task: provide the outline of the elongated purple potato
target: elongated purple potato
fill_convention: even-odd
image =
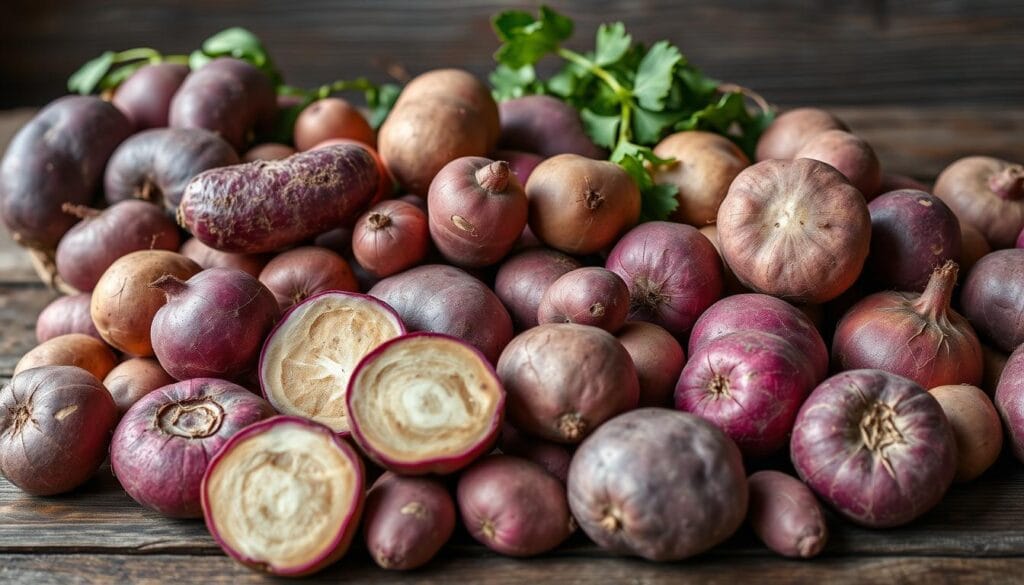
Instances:
[[[1024,342],[1024,249],[1015,248],[995,251],[985,256],[975,264],[964,283],[960,298],[964,314],[981,335],[987,338],[1005,352],[1012,352]]]
[[[995,394],[995,405],[1006,428],[1011,449],[1016,458],[1024,463],[1024,344],[1013,352],[1003,368]]]
[[[77,218],[62,211],[63,204],[90,205],[98,193],[107,161],[117,146],[132,133],[132,124],[118,109],[97,97],[65,96],[50,103],[17,133],[7,148],[0,166],[0,218],[19,244],[52,252],[65,232],[77,222]]]
[[[460,339],[479,349],[491,363],[496,363],[502,351],[512,338],[513,332],[511,319],[501,302],[486,285],[461,269],[440,265],[427,265],[414,268],[379,281],[367,293],[389,304],[399,315],[410,331],[423,331],[446,334]]]
[[[238,152],[242,152],[252,143],[256,133],[271,130],[277,111],[276,93],[269,77],[249,63],[234,58],[218,58],[189,74],[170,103],[169,124],[171,128],[203,128],[220,135]]]
[[[413,569],[429,562],[452,536],[456,522],[455,503],[444,484],[432,477],[403,477],[387,471],[373,485],[367,493],[363,515],[364,533],[367,548],[375,562],[384,569],[406,570]]]
[[[499,104],[499,116],[501,123],[500,148],[536,153],[546,158],[561,154],[570,153],[594,159],[606,159],[606,153],[592,141],[586,133],[578,111],[567,103],[553,97],[544,95],[532,95],[504,101]],[[527,178],[520,178],[524,183]]]
[[[118,86],[111,101],[135,125],[136,131],[167,126],[171,100],[190,72],[189,66],[185,64],[164,62],[144,65]]]
[[[189,181],[198,174],[209,169],[238,164],[240,159],[230,144],[213,132],[199,128],[158,128],[138,133],[126,140],[113,154],[107,167],[104,178],[105,197],[108,203],[112,204],[133,198],[151,202],[173,212],[177,209]]]
[[[518,330],[524,330],[537,325],[537,312],[542,298],[547,288],[561,276],[582,266],[578,260],[561,252],[546,248],[532,248],[519,253],[506,260],[498,270],[495,281],[494,291],[509,312]]]
[[[568,494],[570,509],[581,528],[601,547],[616,553],[634,555],[657,561],[679,560],[704,552],[725,540],[739,528],[747,512],[748,492],[742,457],[738,448],[722,431],[707,421],[692,414],[657,408],[643,408],[621,415],[607,422],[585,441],[576,452],[569,471]]]
[[[804,484],[792,476],[773,470],[764,470],[752,474],[748,479],[750,498],[748,514],[751,526],[759,539],[775,552],[787,557],[810,558],[821,552],[827,542],[828,530],[823,510],[811,490]]]
[[[37,319],[35,328],[37,341],[41,343],[58,336],[73,333],[80,333],[92,336],[98,339],[102,339],[92,320],[90,311],[91,293],[80,293],[78,294],[59,297],[46,306],[40,313]]]
[[[746,330],[761,331],[780,336],[795,347],[813,369],[815,383],[822,380],[828,375],[829,353],[821,334],[806,314],[787,302],[768,295],[748,293],[725,297],[713,305],[699,317],[691,332],[688,349],[691,356],[705,344],[728,334]]]
[[[663,327],[675,335],[684,335],[689,332],[697,318],[721,296],[723,288],[722,261],[711,242],[692,226],[667,222],[648,222],[633,229],[624,235],[612,250],[606,262],[606,268],[619,275],[627,284],[630,294],[630,308],[629,319],[652,322]]]
[[[894,527],[910,522],[937,504],[951,483],[956,469],[955,439],[950,425],[938,401],[920,386],[908,379],[878,370],[851,370],[829,378],[815,389],[798,414],[791,442],[791,458],[800,477],[814,492],[847,518],[859,524],[874,528]]]
[[[374,158],[365,148],[352,144],[341,144],[297,154],[281,161],[258,161],[209,170],[195,177],[188,185],[178,210],[178,222],[206,245],[226,252],[255,253],[274,251],[312,238],[341,224],[360,213],[376,192],[380,178]]]

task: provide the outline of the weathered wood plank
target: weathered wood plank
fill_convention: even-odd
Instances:
[[[39,312],[58,294],[38,284],[19,285],[0,283],[0,376],[9,377],[13,372],[15,365],[22,355],[36,345],[35,330],[35,322]]]

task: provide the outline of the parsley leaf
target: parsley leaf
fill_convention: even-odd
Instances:
[[[616,143],[619,125],[622,119],[617,115],[599,115],[584,107],[580,112],[580,116],[583,122],[584,128],[593,141],[599,146],[607,148],[613,148]]]
[[[618,62],[626,53],[632,43],[631,35],[626,34],[624,25],[620,22],[609,25],[605,24],[600,25],[597,32],[594,62],[601,66],[606,66]]]
[[[660,41],[653,45],[641,61],[637,72],[633,90],[634,95],[641,106],[650,110],[658,111],[664,107],[664,100],[672,86],[675,66],[683,59],[679,50],[666,41]]]

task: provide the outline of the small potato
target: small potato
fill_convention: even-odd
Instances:
[[[675,387],[686,360],[685,351],[677,340],[665,329],[652,323],[636,321],[626,323],[617,333],[617,338],[630,355],[636,368],[640,390],[638,407],[672,407]]]
[[[126,411],[141,398],[154,390],[173,383],[177,381],[164,370],[156,359],[150,358],[131,358],[115,366],[104,379],[103,383],[113,398],[118,410],[119,416],[123,416]]]
[[[87,371],[99,380],[103,379],[116,364],[116,357],[107,345],[94,337],[79,333],[70,333],[53,338],[37,346],[22,357],[15,367],[14,375],[32,368],[46,366],[76,366]]]
[[[57,298],[44,308],[39,315],[36,322],[36,340],[41,343],[58,336],[73,333],[80,333],[92,336],[98,339],[102,339],[95,327],[90,314],[91,293],[80,293],[74,295],[64,296]]]
[[[373,275],[381,278],[393,275],[417,265],[426,258],[430,249],[430,238],[427,215],[424,210],[412,203],[401,200],[385,200],[373,206],[358,219],[349,241],[352,253],[360,266]]]
[[[259,280],[274,296],[282,312],[312,296],[325,291],[334,290],[353,292],[359,292],[358,283],[348,263],[342,257],[330,250],[315,246],[303,246],[280,254],[270,261],[258,276]]]
[[[978,477],[994,463],[1000,454],[1003,440],[1002,427],[999,416],[992,402],[981,389],[967,384],[939,386],[928,390],[941,406],[952,427],[957,447],[957,466],[954,482],[968,482]]]
[[[718,209],[736,175],[750,164],[749,159],[737,145],[722,135],[701,131],[683,131],[668,136],[654,147],[654,153],[661,158],[673,158],[677,161],[658,169],[653,175],[655,183],[675,185],[679,190],[676,196],[679,205],[671,216],[671,220],[699,227],[716,222]]]
[[[754,473],[748,478],[749,496],[748,518],[759,539],[775,552],[786,557],[809,558],[818,555],[827,543],[828,531],[825,516],[820,504],[808,487],[796,478],[777,471],[767,470]]]
[[[542,297],[538,310],[537,319],[538,323],[575,323],[594,326],[615,333],[625,322],[630,306],[630,295],[626,283],[615,273],[600,267],[584,267],[565,274],[549,286]]]
[[[755,158],[758,162],[770,159],[791,159],[810,139],[824,131],[835,129],[848,130],[847,126],[833,115],[822,109],[805,107],[787,111],[777,117],[761,136],[757,145]]]
[[[507,259],[500,267],[495,278],[494,291],[508,310],[518,330],[524,330],[536,326],[538,309],[542,298],[548,287],[560,277],[582,266],[578,260],[560,252],[546,248],[533,248],[521,252]]]
[[[190,72],[189,66],[185,64],[163,62],[143,66],[117,87],[111,101],[126,117],[134,123],[136,131],[167,126],[170,104],[174,95]]]
[[[455,504],[445,485],[437,479],[430,477],[404,477],[388,471],[378,479],[368,491],[363,515],[364,533],[367,548],[375,562],[384,569],[405,570],[413,569],[429,562],[447,542],[454,531],[456,520]]]
[[[376,137],[371,126],[358,110],[345,100],[333,96],[315,101],[302,110],[295,122],[294,131],[294,144],[299,151],[308,150],[326,140],[338,138],[346,138],[359,141],[376,148]]]

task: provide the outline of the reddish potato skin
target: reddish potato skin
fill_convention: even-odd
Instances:
[[[639,556],[653,561],[676,561],[704,552],[728,538],[742,523],[747,511],[748,495],[746,476],[740,451],[723,432],[710,423],[693,415],[660,408],[643,408],[621,415],[607,422],[582,444],[575,454],[569,471],[568,500],[574,517],[586,534],[601,547],[614,553]]]
[[[664,159],[675,159],[676,162],[658,168],[653,174],[655,183],[675,185],[679,189],[676,197],[679,206],[671,214],[670,220],[699,227],[716,222],[719,205],[726,195],[730,184],[737,174],[751,163],[742,150],[728,138],[716,133],[701,131],[681,131],[668,136],[654,147],[654,154]]]
[[[84,370],[70,366],[48,366],[26,370],[16,375],[0,392],[0,474],[24,492],[38,496],[52,495],[69,491],[80,485],[93,475],[105,459],[111,434],[117,421],[117,410],[111,397],[99,380]]]
[[[607,153],[593,142],[585,132],[579,112],[563,101],[547,95],[531,95],[504,101],[498,104],[501,124],[500,148],[536,153],[543,158],[569,153],[593,159],[605,159]],[[522,177],[524,184],[527,178]]]
[[[109,266],[120,257],[135,251],[156,249],[176,251],[180,244],[180,234],[173,220],[166,215],[161,208],[143,201],[127,200],[118,203],[100,212],[83,210],[87,215],[67,232],[58,245],[55,259],[58,272],[65,282],[81,292],[91,291]]]
[[[1024,462],[1024,344],[1011,354],[1004,367],[995,393],[995,405],[1004,424],[1012,452],[1018,460]]]
[[[180,248],[179,253],[192,260],[203,269],[218,268],[233,268],[241,270],[257,278],[270,259],[270,254],[239,254],[224,252],[210,247],[195,238],[189,238]]]
[[[632,360],[622,345],[608,332],[591,326],[553,323],[541,325],[518,335],[503,351],[497,365],[497,373],[507,393],[507,417],[516,428],[537,437],[561,443],[576,444],[607,420],[618,414],[635,408],[639,399],[639,384]]]
[[[957,462],[955,482],[967,482],[976,478],[986,471],[998,459],[1003,442],[1003,435],[1000,416],[989,397],[979,387],[965,384],[939,386],[928,390],[939,403],[949,421],[954,434],[957,449]]]
[[[984,235],[970,224],[960,222],[960,227],[962,244],[960,265],[961,269],[961,278],[965,278],[973,267],[979,260],[992,251]]]
[[[506,260],[499,269],[496,276],[494,290],[512,317],[518,330],[525,330],[537,325],[537,314],[541,300],[548,287],[560,277],[583,266],[578,260],[561,252],[545,248],[534,248],[519,253]]]
[[[482,282],[456,267],[437,265],[425,265],[408,270],[382,280],[372,287],[368,293],[390,305],[398,314],[410,331],[423,331],[446,334],[464,341],[480,350],[491,363],[495,363],[513,335],[511,319],[501,302]]]
[[[616,332],[617,338],[630,355],[637,373],[640,391],[638,407],[672,407],[675,384],[686,362],[685,352],[679,342],[665,329],[651,323],[637,321],[627,323]]]
[[[117,365],[108,373],[103,382],[117,406],[119,416],[123,416],[129,408],[144,396],[157,389],[177,382],[160,365],[158,361],[152,358],[131,358]]]
[[[479,542],[501,554],[519,557],[534,556],[554,549],[574,531],[574,524],[570,514],[564,485],[538,465],[527,460],[505,455],[491,455],[477,462],[463,472],[458,482],[457,497],[460,513],[467,530]]]
[[[879,160],[871,146],[863,139],[849,132],[841,130],[828,130],[815,136],[797,152],[794,158],[809,158],[829,164],[841,172],[864,196],[868,201],[872,200],[878,192],[881,184],[881,172]]]
[[[801,148],[816,135],[829,130],[848,130],[847,126],[835,116],[822,109],[805,107],[787,111],[777,117],[761,136],[756,147],[755,160],[759,162],[770,159],[792,159]]]
[[[111,103],[115,106],[134,124],[136,131],[167,126],[171,100],[190,72],[190,68],[186,64],[164,62],[144,65],[116,88]]]
[[[277,143],[262,143],[251,148],[242,155],[242,162],[253,162],[261,160],[267,161],[274,160],[281,160],[297,153],[297,150],[289,145]]]
[[[61,211],[64,204],[87,205],[92,203],[102,183],[104,167],[117,146],[132,133],[132,124],[118,109],[96,97],[78,96],[65,96],[50,103],[18,131],[8,146],[0,163],[0,217],[16,242],[24,246],[52,253],[62,236],[77,222],[77,218]]]
[[[722,262],[713,245],[693,226],[666,222],[648,222],[629,231],[613,248],[606,262],[606,268],[620,276],[626,283],[630,293],[630,306],[629,319],[652,322],[679,336],[687,334],[699,316],[721,296],[723,288]]]
[[[328,249],[314,246],[306,246],[287,251],[278,255],[269,262],[259,275],[259,280],[274,296],[282,312],[318,293],[330,290],[358,292],[359,286],[349,264],[340,256]]]
[[[379,153],[375,148],[361,141],[344,138],[336,138],[326,140],[314,146],[311,150],[346,144],[351,145],[359,146],[365,149],[373,158],[376,164],[379,178],[378,188],[374,196],[371,200],[371,204],[375,204],[386,198],[393,196],[397,187],[396,180],[384,162]],[[351,221],[344,221],[342,227],[351,228]]]
[[[975,328],[1001,350],[1008,353],[1013,351],[1024,342],[1024,249],[1006,249],[993,252],[979,260],[969,274],[962,288],[960,299],[964,314]]]
[[[281,161],[261,161],[208,170],[195,177],[188,185],[178,211],[178,222],[206,245],[226,252],[255,253],[274,251],[312,238],[356,216],[370,201],[377,190],[380,178],[372,155],[364,148],[349,143],[303,152]]]
[[[408,570],[424,565],[434,557],[451,537],[455,527],[456,515],[455,505],[445,485],[435,478],[425,477],[403,477],[387,471],[373,485],[367,493],[363,515],[364,523],[363,531],[367,549],[377,565],[385,569]]]
[[[521,185],[525,185],[533,171],[545,158],[533,153],[514,150],[499,150],[494,153],[492,159],[500,161],[506,161]]]
[[[521,432],[506,422],[502,428],[498,443],[498,448],[502,453],[524,459],[535,463],[564,484],[567,480],[568,472],[572,457],[572,451],[570,446],[532,437]]]
[[[542,297],[537,316],[538,323],[575,323],[596,326],[614,334],[625,322],[630,305],[629,291],[625,283],[617,274],[599,267],[584,267],[565,274],[549,286]]]
[[[93,322],[90,313],[91,293],[80,293],[73,295],[59,297],[46,306],[39,315],[35,327],[37,341],[41,343],[58,336],[73,333],[80,333],[92,336],[98,339],[102,339]]]
[[[327,139],[346,138],[362,142],[372,147],[376,148],[376,136],[371,126],[355,107],[345,100],[335,97],[329,97],[315,101],[302,110],[295,122],[294,133],[294,143],[299,151],[309,150]]]
[[[276,92],[269,77],[249,63],[234,58],[219,58],[190,73],[172,99],[169,112],[169,126],[173,128],[203,128],[220,135],[238,152],[244,151],[247,145],[252,142],[255,134],[271,129],[277,112]]]
[[[877,370],[850,370],[829,378],[815,389],[799,411],[791,441],[791,459],[801,479],[818,495],[848,519],[871,528],[893,527],[908,523],[936,505],[951,484],[956,468],[955,441],[952,430],[938,402],[920,386],[905,378]]]
[[[748,517],[756,535],[771,550],[783,556],[795,558],[810,558],[818,555],[827,544],[828,530],[824,513],[817,499],[806,485],[792,476],[773,470],[764,470],[752,474],[748,479],[750,495]]]
[[[1024,166],[995,158],[980,156],[969,156],[953,162],[941,172],[934,186],[934,194],[943,199],[962,221],[972,225],[983,233],[992,248],[997,249],[1012,247],[1019,233],[1024,227]]]
[[[430,237],[427,215],[424,210],[409,202],[401,200],[387,200],[374,205],[357,220],[351,236],[351,251],[361,266],[373,275],[381,278],[393,275],[421,263],[426,257],[430,248]]]

